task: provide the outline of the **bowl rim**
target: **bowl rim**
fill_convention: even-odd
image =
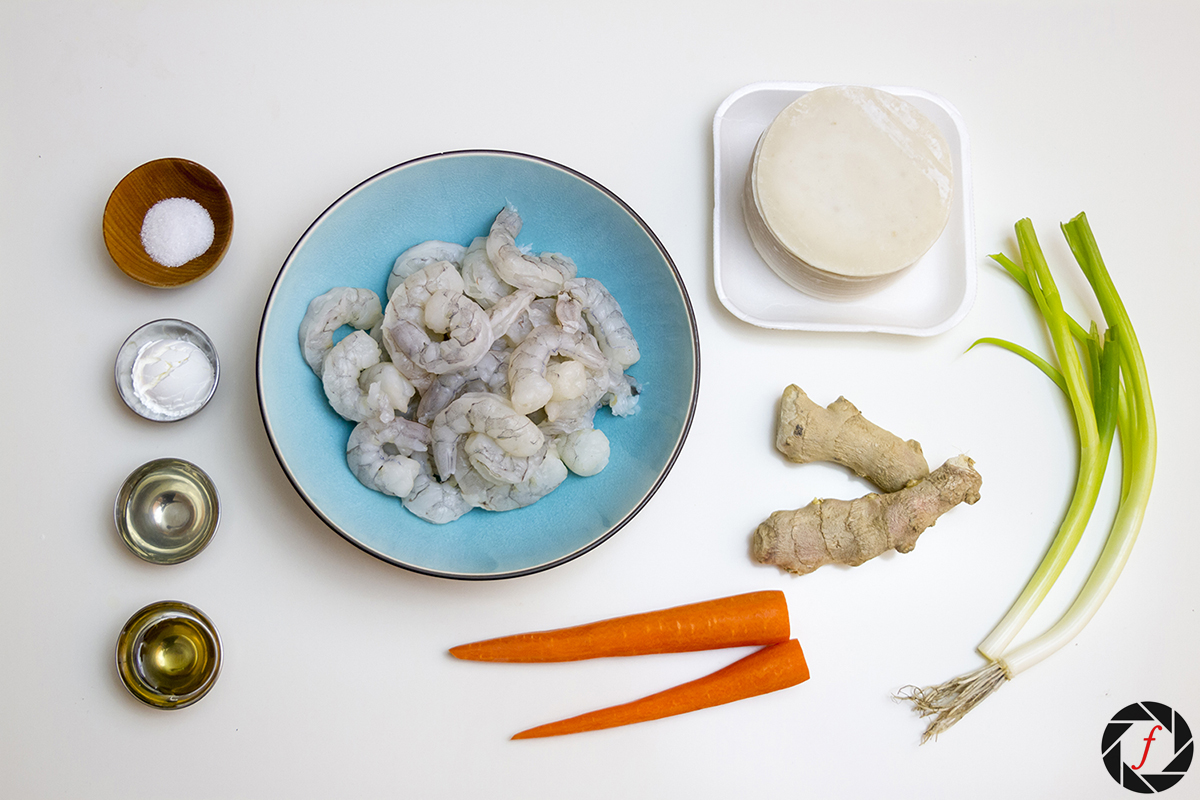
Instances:
[[[208,546],[216,534],[220,522],[221,504],[219,493],[213,481],[206,471],[190,461],[176,457],[161,457],[147,461],[136,468],[125,478],[114,500],[113,512],[115,525],[123,543],[131,552],[143,561],[158,566],[170,566],[186,562],[194,558]],[[135,535],[124,521],[124,512],[131,501],[134,493],[150,474],[168,465],[177,465],[192,473],[194,477],[212,497],[212,505],[209,511],[211,523],[189,542],[187,548],[173,556],[158,558],[145,550],[135,541]]]
[[[690,432],[697,408],[701,371],[700,342],[695,311],[682,276],[665,246],[651,228],[631,206],[604,185],[577,170],[550,159],[517,151],[481,148],[442,151],[412,158],[384,169],[357,183],[336,198],[309,224],[288,253],[272,283],[260,321],[255,354],[255,385],[260,414],[271,448],[287,479],[302,500],[318,518],[342,538],[369,555],[408,571],[433,577],[467,581],[486,581],[516,578],[543,572],[571,561],[593,550],[613,536],[638,514],[656,493],[675,465]],[[425,162],[464,156],[492,156],[529,161],[562,171],[582,181],[603,194],[627,213],[650,239],[673,275],[686,311],[693,345],[692,367],[693,377],[686,415],[678,440],[659,474],[639,501],[604,533],[584,546],[557,558],[525,568],[495,573],[460,573],[433,569],[405,562],[365,545],[343,530],[320,509],[297,480],[280,449],[272,428],[264,394],[263,363],[267,323],[281,284],[296,254],[323,220],[349,198],[367,186],[391,174]]]
[[[183,421],[196,415],[208,405],[216,393],[220,378],[220,358],[214,342],[206,332],[194,323],[180,318],[165,317],[149,321],[141,325],[128,334],[118,349],[114,365],[114,377],[119,396],[128,408],[140,417],[151,422],[168,424]],[[210,359],[214,374],[213,383],[203,400],[193,410],[175,417],[158,417],[138,399],[132,387],[131,376],[121,369],[123,357],[137,339],[151,331],[178,327],[196,339],[193,343],[200,347]]]
[[[131,615],[121,628],[115,647],[115,665],[122,683],[130,695],[146,705],[159,710],[171,711],[189,707],[203,698],[209,693],[219,677],[223,661],[221,639],[215,624],[202,610],[190,603],[178,600],[161,600],[147,604]],[[133,663],[135,659],[133,649],[147,628],[158,621],[171,618],[186,618],[195,623],[211,639],[213,646],[212,664],[199,687],[184,695],[162,695],[140,680]],[[146,697],[138,693],[134,686],[145,689]]]
[[[223,261],[232,243],[235,219],[231,196],[227,188],[218,175],[206,166],[188,158],[165,156],[147,161],[130,170],[115,184],[106,201],[101,220],[102,233],[106,250],[113,262],[124,275],[143,285],[158,289],[170,289],[191,285],[210,275]],[[193,260],[203,259],[208,265],[191,277],[184,277],[188,272],[156,264],[150,259],[154,274],[153,278],[148,278],[132,268],[126,260],[119,258],[113,232],[118,226],[110,221],[116,201],[131,183],[145,174],[151,174],[173,165],[183,165],[201,172],[216,185],[222,214],[230,219],[226,231],[217,225],[213,243],[207,251]],[[206,206],[206,211],[211,215],[213,211]]]

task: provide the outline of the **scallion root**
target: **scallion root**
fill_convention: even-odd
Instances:
[[[989,662],[986,666],[935,686],[926,687],[906,686],[896,694],[896,699],[909,701],[918,715],[922,717],[933,717],[922,736],[922,744],[951,728],[968,713],[1009,680],[1004,668],[999,662]]]
[[[1073,499],[1045,557],[1008,613],[977,649],[991,661],[988,666],[935,687],[906,687],[897,697],[910,700],[919,715],[933,717],[921,741],[925,742],[948,729],[1001,685],[1062,648],[1078,634],[1097,611],[1121,573],[1139,533],[1152,488],[1157,454],[1157,429],[1144,358],[1129,317],[1100,254],[1085,215],[1080,214],[1061,227],[1072,252],[1094,292],[1108,328],[1102,334],[1096,322],[1086,329],[1067,314],[1030,220],[1024,218],[1015,225],[1023,266],[1002,255],[994,257],[1034,299],[1053,342],[1057,366],[1015,344],[987,339],[1029,359],[1067,392],[1079,438],[1080,465]],[[1055,624],[1017,647],[1011,645],[1066,566],[1090,520],[1108,464],[1114,437],[1120,439],[1121,496],[1101,554],[1073,603]]]

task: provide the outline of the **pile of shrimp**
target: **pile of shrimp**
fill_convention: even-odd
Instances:
[[[636,412],[639,386],[626,370],[639,360],[639,347],[617,301],[598,280],[577,276],[574,261],[558,253],[533,254],[515,243],[523,222],[513,206],[504,206],[487,234],[464,246],[432,239],[409,248],[396,259],[388,278],[386,307],[373,290],[338,286],[312,300],[298,330],[303,357],[319,379],[333,411],[355,424],[347,443],[347,465],[366,487],[399,498],[407,510],[435,524],[451,522],[475,507],[499,512],[527,506],[559,487],[569,473],[592,476],[608,465],[610,442],[593,424],[597,411],[605,405],[617,417]],[[334,333],[344,325],[355,330],[334,345]]]

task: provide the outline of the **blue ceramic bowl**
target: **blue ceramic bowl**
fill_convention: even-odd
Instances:
[[[419,573],[462,579],[508,578],[552,568],[590,551],[618,531],[647,503],[666,477],[685,440],[695,410],[699,376],[699,350],[695,319],[684,285],[668,253],[647,225],[612,192],[573,170],[537,157],[508,152],[462,151],[427,156],[395,166],[359,184],[333,203],[305,232],[284,263],[267,301],[258,340],[257,383],[262,418],[279,462],[301,497],[335,532],[374,556]],[[619,419],[602,408],[595,420],[611,442],[611,461],[602,473],[585,479],[571,474],[557,490],[528,508],[497,513],[476,509],[447,525],[433,525],[409,513],[396,499],[363,487],[346,467],[345,445],[353,425],[333,413],[314,374],[302,359],[297,330],[311,299],[337,285],[370,288],[383,295],[393,260],[408,247],[430,238],[466,244],[486,232],[505,202],[516,206],[525,224],[517,243],[572,256],[582,275],[600,279],[619,301],[640,344],[641,360],[628,371],[642,384],[638,413]]]

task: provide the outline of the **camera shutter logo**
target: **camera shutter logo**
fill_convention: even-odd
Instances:
[[[1179,782],[1184,776],[1192,761],[1194,744],[1190,729],[1182,716],[1164,704],[1146,701],[1129,705],[1117,712],[1105,729],[1101,749],[1103,761],[1109,773],[1120,785],[1136,793],[1149,794],[1164,791]]]

